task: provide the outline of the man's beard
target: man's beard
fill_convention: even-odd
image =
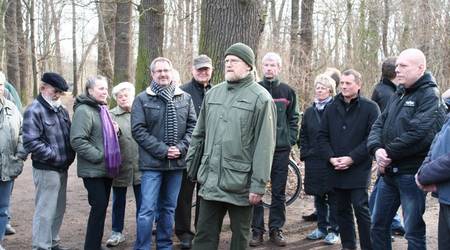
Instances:
[[[53,99],[44,95],[41,96],[46,100],[48,104],[49,103],[52,107],[57,108],[59,108],[61,105],[61,101],[59,97],[57,100],[51,100]]]
[[[226,71],[225,76],[226,81],[233,82],[238,81],[246,77],[250,72],[244,72],[241,74],[239,74],[235,72],[227,72]]]

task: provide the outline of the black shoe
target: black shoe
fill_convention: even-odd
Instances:
[[[405,235],[405,231],[403,227],[399,227],[399,228],[392,229],[391,231],[391,235],[396,236],[403,236]]]
[[[317,220],[317,214],[318,213],[314,212],[312,214],[304,216],[302,216],[303,220],[310,222],[318,221]]]
[[[270,235],[270,241],[276,245],[282,247],[286,246],[287,244],[285,237],[283,235],[282,230],[278,229],[274,230],[271,230]]]
[[[183,249],[191,249],[192,245],[192,240],[187,238],[185,239],[180,240],[180,248]]]
[[[254,233],[252,234],[252,238],[249,242],[249,246],[252,247],[257,247],[263,245],[263,234],[261,233]]]
[[[66,248],[59,245],[52,247],[51,250],[70,250],[70,248]]]

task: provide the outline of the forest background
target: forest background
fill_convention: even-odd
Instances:
[[[23,0],[0,0],[0,68],[18,91],[24,103],[29,103],[37,93],[40,76],[43,72],[54,71],[63,75],[71,85],[73,96],[81,93],[88,75],[102,74],[109,79],[110,88],[123,81],[134,82],[138,90],[145,88],[149,80],[148,66],[156,56],[165,56],[172,60],[184,83],[191,79],[191,61],[196,54],[207,54],[212,58],[215,69],[212,82],[217,83],[223,80],[223,54],[227,47],[236,42],[244,42],[256,51],[259,70],[261,57],[270,50],[281,54],[283,61],[282,78],[296,89],[302,108],[312,100],[314,76],[330,67],[341,69],[354,68],[363,74],[363,94],[369,97],[375,83],[380,79],[380,64],[386,57],[398,55],[403,49],[413,47],[421,49],[427,57],[428,69],[435,77],[442,92],[450,87],[450,0],[208,0]]]

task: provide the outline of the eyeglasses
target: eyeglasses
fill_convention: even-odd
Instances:
[[[223,62],[226,64],[229,63],[233,65],[234,65],[240,62],[244,62],[242,60],[236,59],[227,59]]]
[[[162,69],[160,70],[156,70],[152,72],[155,73],[160,74],[163,73],[168,73],[171,71],[168,69]]]

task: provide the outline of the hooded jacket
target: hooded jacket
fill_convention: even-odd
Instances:
[[[395,94],[390,100],[384,112],[377,120],[374,124],[370,133],[367,146],[371,154],[375,154],[376,150],[380,148],[384,148],[392,162],[386,174],[415,174],[426,156],[435,135],[441,128],[445,119],[446,111],[445,105],[440,97],[439,91],[434,79],[430,73],[426,72],[423,76],[416,81],[410,88],[405,88],[401,84]]]

